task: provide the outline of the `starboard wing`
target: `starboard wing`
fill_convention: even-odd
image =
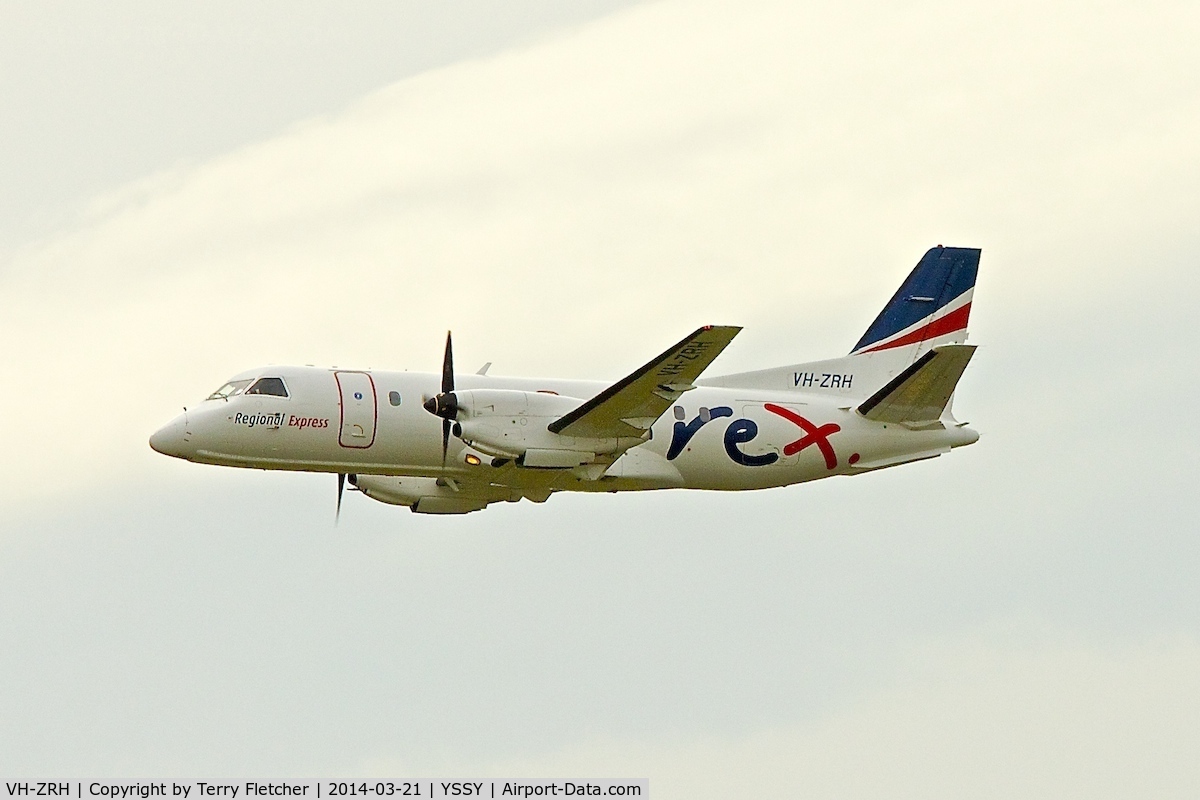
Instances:
[[[641,437],[666,410],[691,388],[700,375],[742,329],[735,326],[706,326],[699,329],[626,377],[617,382],[548,426],[550,431],[566,436],[597,438]]]

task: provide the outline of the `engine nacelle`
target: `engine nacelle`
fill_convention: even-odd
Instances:
[[[548,430],[549,424],[580,405],[583,400],[548,393],[485,389],[456,392],[455,435],[474,448],[493,456],[517,460],[524,466],[544,468],[570,468],[595,461],[598,455],[614,452],[628,443],[618,439],[586,439],[559,435]]]
[[[497,389],[454,391],[458,411],[456,418],[459,422],[480,417],[514,418],[525,416],[558,418],[582,404],[582,399],[543,392],[531,392]]]
[[[409,506],[414,513],[461,514],[483,509],[491,502],[514,499],[500,494],[493,496],[480,496],[439,483],[437,479],[426,477],[399,477],[368,475],[357,475],[353,480],[354,485],[365,495],[375,500],[394,505]]]

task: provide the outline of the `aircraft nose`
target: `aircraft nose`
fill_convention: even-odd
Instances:
[[[179,458],[187,458],[190,450],[189,435],[187,431],[186,415],[180,415],[152,435],[149,440],[150,447],[161,454]]]

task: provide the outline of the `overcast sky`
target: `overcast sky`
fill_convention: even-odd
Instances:
[[[156,779],[476,776],[649,777],[654,797],[1194,797],[1200,790],[1200,557],[1196,397],[1200,240],[1200,10],[1182,1],[1133,6],[850,2],[820,9],[783,2],[524,3],[359,4],[353,12],[303,4],[206,4],[186,12],[134,1],[93,8],[6,2],[0,17],[0,334],[6,385],[0,407],[0,772],[6,776]],[[981,347],[956,395],[955,412],[983,433],[978,445],[901,469],[765,492],[565,496],[441,520],[349,496],[335,531],[333,477],[222,470],[169,460],[148,450],[148,434],[236,372],[268,362],[436,370],[448,327],[463,368],[616,380],[700,323],[747,326],[711,371],[715,375],[846,353],[928,246],[983,247],[970,339]]]

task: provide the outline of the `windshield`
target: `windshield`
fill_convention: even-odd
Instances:
[[[242,393],[251,382],[250,378],[245,380],[236,380],[228,382],[222,386],[208,397],[207,400],[220,399],[227,399]]]
[[[264,377],[257,380],[245,393],[250,394],[268,395],[282,397],[288,397],[288,392],[281,378],[275,377]]]

